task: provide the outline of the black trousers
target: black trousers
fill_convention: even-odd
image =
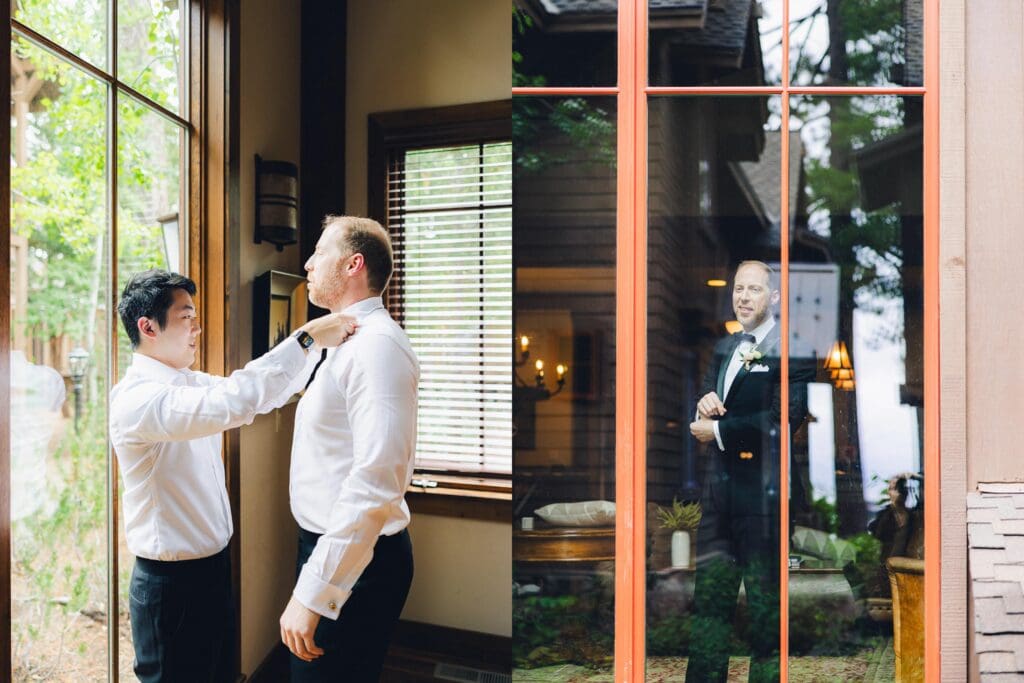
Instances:
[[[167,562],[136,558],[129,587],[130,617],[135,655],[134,673],[142,683],[225,683],[233,680],[235,635],[235,612],[232,594],[229,547],[214,555],[196,560]]]
[[[337,620],[320,618],[313,641],[326,652],[311,662],[305,662],[291,655],[291,683],[378,683],[391,636],[406,601],[413,575],[413,561],[411,541],[407,529],[395,535],[379,537],[374,548],[373,558],[356,583]],[[320,535],[300,529],[296,573],[297,577],[313,550]]]
[[[702,500],[705,511],[714,510],[719,518],[714,526],[702,524],[698,532],[698,548],[703,550],[717,546],[726,552],[721,557],[701,564],[696,571],[688,665],[686,683],[726,683],[731,646],[738,634],[735,627],[738,591],[742,580],[746,595],[747,618],[746,641],[751,659],[749,683],[777,683],[779,679],[779,524],[777,495],[768,495],[760,464],[755,460],[736,462]]]

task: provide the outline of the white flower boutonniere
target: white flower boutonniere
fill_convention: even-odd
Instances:
[[[751,363],[759,361],[764,357],[764,354],[756,345],[747,350],[739,352],[740,358],[744,364],[744,369],[750,371]]]

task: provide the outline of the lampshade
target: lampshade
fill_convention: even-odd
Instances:
[[[824,369],[830,370],[853,369],[849,356],[846,343],[838,339],[831,347],[826,357],[824,365]]]
[[[298,223],[298,192],[297,188],[298,170],[296,165],[288,162],[263,160],[259,155],[255,155],[255,192],[256,202],[254,240],[256,244],[265,241],[275,244],[278,251],[283,251],[283,246],[297,243]]]
[[[85,375],[89,362],[89,355],[87,351],[81,347],[77,347],[69,353],[68,357],[69,369],[72,379],[77,382]]]

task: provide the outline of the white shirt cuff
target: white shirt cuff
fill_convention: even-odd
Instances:
[[[341,609],[351,593],[337,586],[322,580],[304,567],[301,572],[293,592],[294,597],[307,608],[329,619],[336,620],[340,614]]]
[[[725,450],[722,439],[720,434],[719,425],[719,421],[714,421],[713,426],[714,435],[719,449],[723,452],[725,452]]]

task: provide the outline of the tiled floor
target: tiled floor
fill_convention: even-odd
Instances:
[[[790,659],[790,669],[789,682],[794,683],[849,683],[857,680],[866,683],[893,682],[895,662],[891,639],[877,649],[848,657],[794,657]],[[558,665],[530,670],[517,670],[513,672],[513,681],[518,683],[613,683],[614,677],[610,670],[592,670],[578,665]],[[686,670],[686,659],[674,657],[656,657],[648,659],[645,683],[665,683],[682,681]],[[749,659],[735,657],[730,660],[729,681],[741,682],[746,680],[749,668]]]

